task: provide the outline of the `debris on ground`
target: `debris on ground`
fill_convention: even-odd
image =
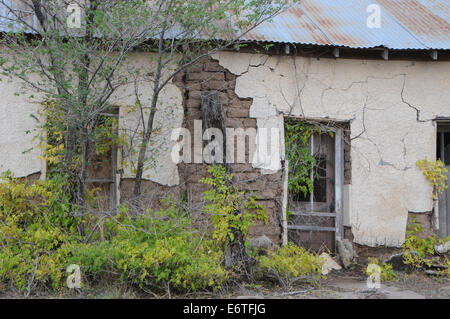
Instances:
[[[329,272],[333,270],[341,270],[342,268],[330,255],[324,252],[319,257],[323,259],[324,259],[324,263],[322,266],[322,275],[328,275]]]
[[[347,239],[336,239],[336,241],[337,251],[341,262],[344,267],[345,268],[349,268],[349,266],[353,264],[355,260],[358,256],[354,250],[353,247],[352,243]]]

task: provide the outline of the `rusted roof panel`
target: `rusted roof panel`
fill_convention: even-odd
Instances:
[[[308,18],[300,7],[295,6],[275,17],[271,21],[263,23],[257,28],[245,36],[245,40],[268,41],[272,42],[295,43],[300,42],[304,44],[332,45],[333,44],[319,28]]]
[[[405,28],[405,30],[411,34],[427,47],[434,49],[449,48],[450,36],[450,25],[449,21],[450,11],[450,2],[447,0],[375,0],[380,4],[390,13],[395,20]]]
[[[299,0],[299,3],[248,33],[244,36],[244,40],[256,41],[319,45],[355,48],[373,48],[382,47],[403,50],[411,49],[418,50],[450,50],[450,0]],[[367,19],[371,13],[367,11],[368,7],[374,4],[379,5],[381,16],[381,28],[368,28]],[[7,19],[3,18],[0,22],[0,32],[14,30]],[[8,11],[0,4],[0,17],[8,16]]]
[[[355,48],[370,48],[383,47],[391,49],[411,49],[422,50],[431,49],[450,50],[450,0],[301,0],[301,2],[285,12],[281,13],[270,22],[264,23],[246,36],[247,40],[305,44],[328,45]],[[371,13],[367,11],[368,7],[376,3],[380,7],[381,19],[381,28],[369,28],[366,21]]]

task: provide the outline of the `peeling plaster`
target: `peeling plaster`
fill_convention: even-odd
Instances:
[[[250,110],[250,117],[257,118],[257,127],[280,127],[277,119],[281,114],[316,119],[330,119],[351,122],[352,185],[349,196],[351,202],[349,220],[356,243],[372,246],[383,245],[398,247],[404,242],[408,211],[431,211],[433,207],[431,187],[415,164],[418,159],[435,159],[436,129],[432,120],[437,116],[450,116],[450,62],[371,61],[348,59],[323,59],[319,61],[313,58],[222,52],[214,56],[222,66],[238,76],[235,93],[242,98],[254,98]]]

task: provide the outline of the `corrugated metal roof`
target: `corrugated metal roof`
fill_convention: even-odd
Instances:
[[[368,48],[383,47],[391,49],[409,49],[424,50],[428,49],[443,50],[450,50],[450,0],[302,0],[301,2],[275,17],[269,22],[264,23],[245,36],[246,40],[304,44],[327,45],[355,48]],[[379,4],[381,15],[381,28],[369,28],[366,23],[370,14],[366,9],[372,4]]]
[[[246,34],[244,40],[317,45],[324,45],[354,48],[369,48],[384,47],[389,49],[440,50],[450,50],[450,0],[300,0],[300,2],[272,19]],[[366,25],[369,14],[366,9],[373,4],[379,5],[381,14],[381,28],[370,28]],[[0,21],[0,32],[10,30],[9,21]],[[0,16],[7,16],[7,10],[0,5]]]

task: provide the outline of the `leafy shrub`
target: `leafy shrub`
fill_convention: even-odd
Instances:
[[[66,252],[65,242],[76,242],[79,238],[76,231],[80,219],[71,213],[68,199],[63,193],[64,184],[59,177],[46,181],[38,181],[30,185],[15,179],[11,176],[4,176],[0,186],[0,281],[7,282],[18,289],[29,291],[37,284],[45,285],[50,284],[55,288],[61,285],[62,276],[65,265],[61,264]]]
[[[285,289],[289,289],[294,283],[300,280],[306,280],[313,283],[322,276],[321,275],[323,260],[314,253],[310,253],[303,248],[289,242],[288,244],[280,248],[275,252],[269,251],[267,256],[259,256],[259,265],[262,276],[274,279],[280,283]]]
[[[211,215],[211,219],[214,229],[212,236],[220,246],[225,247],[233,241],[236,233],[242,234],[245,239],[249,236],[249,229],[257,220],[261,220],[267,223],[267,214],[264,206],[257,203],[255,196],[246,197],[244,191],[239,191],[236,186],[231,183],[233,175],[227,173],[224,167],[216,165],[210,167],[208,171],[213,177],[205,177],[199,181],[213,187],[202,194],[207,203],[204,207],[204,211]]]
[[[450,240],[450,236],[444,239],[437,239],[436,234],[428,238],[423,238],[419,236],[424,231],[422,226],[413,219],[412,223],[408,225],[408,230],[405,242],[402,246],[403,252],[403,262],[417,269],[421,269],[425,267],[429,267],[433,264],[439,266],[443,269],[438,271],[438,275],[444,275],[450,277],[450,273],[448,269],[450,262],[447,256],[436,256],[434,245],[443,243]]]
[[[205,239],[193,230],[190,219],[173,205],[169,205],[166,209],[156,212],[149,212],[133,220],[128,216],[126,207],[122,207],[120,214],[106,218],[92,217],[87,223],[91,231],[101,222],[105,240],[101,240],[97,233],[88,238],[93,242],[87,243],[87,238],[80,237],[77,227],[82,221],[71,212],[69,201],[62,190],[65,184],[60,180],[56,179],[43,182],[37,181],[31,185],[12,178],[6,178],[0,185],[0,282],[28,294],[34,289],[62,290],[65,286],[66,268],[73,263],[80,266],[84,278],[89,283],[98,283],[104,280],[111,280],[130,283],[153,290],[167,289],[169,285],[181,291],[216,288],[221,286],[228,280],[229,274],[221,265],[223,258],[223,251],[215,249],[215,242],[210,239]]]
[[[103,273],[114,273],[119,276],[121,280],[144,287],[156,289],[164,289],[168,285],[184,290],[194,290],[220,287],[227,279],[229,274],[221,267],[222,253],[213,248],[214,242],[203,238],[194,232],[190,230],[190,219],[179,214],[173,206],[154,214],[150,213],[139,217],[133,220],[125,215],[119,215],[107,221],[105,231],[109,240],[98,243],[84,245],[74,252],[70,262],[80,265],[85,273],[90,274],[94,280],[102,279]]]

